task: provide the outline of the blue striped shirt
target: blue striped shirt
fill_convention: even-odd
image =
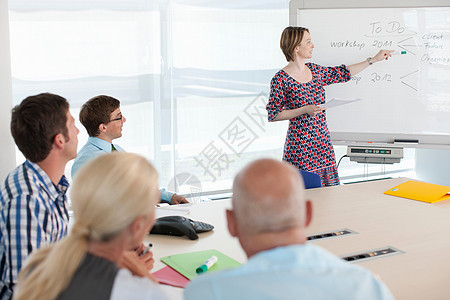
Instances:
[[[69,218],[67,206],[66,192],[69,184],[64,175],[56,187],[48,176],[38,165],[27,160],[8,175],[1,187],[0,196],[0,299],[10,299],[12,295],[12,289],[17,280],[18,273],[27,257],[33,250],[49,244],[63,238],[67,233]]]

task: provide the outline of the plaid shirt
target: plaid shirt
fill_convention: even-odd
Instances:
[[[67,233],[69,217],[66,205],[66,193],[69,183],[63,175],[57,187],[53,184],[49,177],[38,165],[27,160],[8,175],[5,181],[1,186],[0,197],[0,299],[12,299],[12,290],[22,265],[28,256],[33,250],[49,244],[63,238]]]

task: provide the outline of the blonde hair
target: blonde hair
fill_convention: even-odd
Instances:
[[[19,279],[14,294],[14,299],[55,299],[60,293],[66,289],[78,267],[86,254],[88,241],[106,241],[112,239],[119,234],[138,217],[150,214],[154,219],[154,207],[158,199],[158,176],[156,170],[144,157],[134,154],[122,152],[114,152],[96,158],[84,166],[75,177],[71,193],[75,222],[71,232],[67,237],[52,245],[32,253],[19,275]]]
[[[294,61],[294,53],[295,47],[299,45],[302,40],[305,30],[309,33],[309,29],[302,27],[297,27],[289,26],[284,29],[281,36],[280,43],[280,47],[288,62],[290,61]]]

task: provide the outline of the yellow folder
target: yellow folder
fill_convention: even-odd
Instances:
[[[429,183],[410,180],[394,187],[386,191],[384,194],[396,196],[429,203],[433,203],[444,200],[450,199],[450,187],[448,186],[438,185]]]

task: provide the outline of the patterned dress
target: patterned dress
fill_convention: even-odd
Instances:
[[[339,180],[334,151],[331,143],[330,136],[326,121],[326,113],[324,111],[313,117],[304,114],[289,120],[289,126],[284,147],[283,160],[291,164],[300,170],[304,170],[318,174],[321,178],[322,186],[339,185]],[[274,119],[282,110],[289,110],[309,105],[317,105],[325,103],[325,93],[324,86],[335,83],[346,82],[351,79],[350,71],[343,65],[336,67],[324,67],[310,62],[305,65],[311,70],[312,76],[312,81],[305,83],[301,83],[297,81],[282,70],[278,71],[272,79],[269,101],[266,107],[269,121]]]

